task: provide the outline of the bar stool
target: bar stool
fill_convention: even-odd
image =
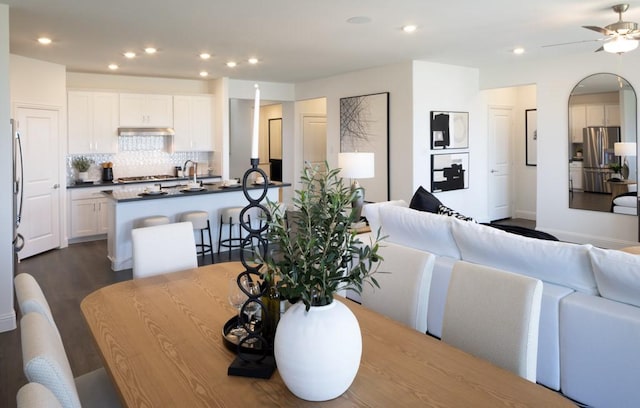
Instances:
[[[209,218],[208,212],[204,211],[192,211],[181,214],[180,219],[181,222],[191,222],[194,230],[198,230],[200,233],[200,243],[196,243],[197,255],[204,257],[208,252],[211,256],[211,263],[214,263],[214,259],[211,234]],[[207,232],[209,243],[205,245],[204,235],[204,231]]]
[[[240,214],[244,207],[231,207],[220,209],[220,220],[218,242],[218,256],[220,253],[221,247],[229,248],[228,253],[229,261],[231,258],[231,252],[232,248],[241,248],[243,235],[243,229],[240,223]],[[251,225],[256,229],[256,221],[260,220],[260,215],[262,211],[258,208],[252,208],[245,213],[245,216]],[[222,240],[222,233],[225,225],[228,225],[228,237]],[[237,225],[237,236],[233,232]]]
[[[221,246],[228,248],[229,261],[231,258],[231,252],[232,248],[240,248],[242,243],[241,239],[242,233],[242,228],[240,222],[240,214],[243,208],[244,207],[231,207],[220,209],[220,217],[217,254],[220,255]],[[228,225],[228,237],[222,240],[222,233],[225,225]],[[237,225],[238,233],[237,237],[234,237],[233,230]]]
[[[147,227],[167,224],[171,223],[169,217],[165,216],[157,215],[159,216],[152,216],[144,218],[141,220],[139,222],[140,227]]]

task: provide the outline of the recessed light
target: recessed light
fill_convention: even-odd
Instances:
[[[109,63],[108,68],[111,70],[116,70],[120,67],[116,64],[112,64],[114,63],[110,64]]]
[[[136,53],[135,52],[127,51],[129,52],[125,52],[123,55],[127,58],[131,59],[136,57]]]
[[[50,38],[44,37],[40,37],[39,39],[38,37],[38,42],[43,45],[47,45],[51,44],[52,40]]]
[[[248,59],[248,62],[251,64],[257,64],[259,62],[258,58],[252,57]]]
[[[206,71],[202,71],[198,74],[202,77],[206,77],[208,76],[208,72]]]
[[[521,47],[517,47],[513,49],[513,53],[517,55],[520,55],[524,53],[525,51],[525,49]]]
[[[201,59],[206,60],[210,59],[211,57],[212,56],[208,53],[201,53],[199,56]]]
[[[373,20],[369,17],[365,16],[355,16],[345,20],[349,23],[352,24],[366,24],[371,22]]]
[[[417,27],[416,25],[406,25],[402,27],[402,30],[407,33],[411,33],[415,31],[416,31]]]
[[[230,68],[236,67],[237,65],[238,64],[234,61],[230,61],[226,63],[226,66]]]
[[[157,49],[153,47],[148,47],[144,49],[145,53],[149,54],[153,54],[157,52]]]

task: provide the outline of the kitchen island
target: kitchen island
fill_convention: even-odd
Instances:
[[[243,207],[249,204],[243,193],[241,186],[226,187],[219,183],[204,183],[200,189],[188,190],[183,186],[176,186],[164,188],[159,192],[150,193],[143,188],[133,189],[104,191],[103,193],[108,199],[108,229],[107,233],[108,255],[112,270],[116,271],[132,268],[132,251],[131,230],[137,227],[143,218],[160,215],[167,216],[173,222],[177,222],[182,213],[190,211],[205,211],[209,213],[209,219],[211,230],[213,248],[217,248],[220,209],[230,207]],[[281,188],[290,186],[290,183],[271,182],[268,187],[267,198],[271,201],[279,201],[279,193]],[[257,198],[261,192],[263,185],[251,185],[248,190],[251,196]],[[196,237],[196,242],[200,241],[199,233]]]

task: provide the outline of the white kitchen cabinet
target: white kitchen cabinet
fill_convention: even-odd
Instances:
[[[570,108],[571,139],[572,143],[583,143],[583,130],[586,126],[586,109],[585,105],[572,105]]]
[[[617,104],[607,104],[604,106],[605,110],[605,126],[621,126],[620,113],[620,106]]]
[[[117,149],[118,105],[119,101],[117,93],[83,91],[68,91],[68,150],[69,154],[115,153]]]
[[[119,123],[121,127],[173,127],[173,101],[171,95],[149,94],[137,94],[121,93],[119,96],[120,107],[119,105]]]
[[[583,191],[583,163],[580,161],[571,161],[570,164],[570,179],[572,182],[572,186],[574,190],[578,190]]]
[[[209,96],[181,96],[177,95],[173,97],[174,115],[174,128],[175,132],[174,141],[174,151],[214,151],[213,130],[213,98]]]
[[[620,113],[618,104],[588,104],[586,107],[586,120],[587,126],[620,126]]]
[[[108,204],[108,199],[100,192],[106,188],[105,187],[91,188],[73,189],[70,193],[70,239],[106,234],[108,229],[108,219],[109,213],[107,209]]]

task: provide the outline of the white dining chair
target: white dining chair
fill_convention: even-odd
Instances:
[[[448,289],[443,321],[442,341],[476,356],[487,360],[532,382],[536,382],[536,372],[538,341],[538,334],[543,285],[540,280],[458,260],[454,265]]]
[[[133,257],[133,279],[190,269],[197,267],[197,256],[192,222],[179,222],[170,224],[132,229]]]
[[[44,316],[55,329],[59,336],[59,331],[53,317],[52,312],[41,288],[33,276],[27,273],[18,273],[14,279],[14,284],[18,305],[23,316],[30,312],[37,312]]]
[[[42,384],[34,382],[30,382],[19,389],[16,396],[17,408],[62,408],[61,404],[52,392]]]
[[[427,332],[427,321],[428,299],[435,258],[434,254],[386,242],[379,247],[378,252],[383,259],[378,269],[379,273],[374,274],[375,279],[379,282],[380,289],[365,283],[361,295],[362,305],[390,318],[403,323],[423,333]]]
[[[23,316],[20,323],[24,374],[29,381],[40,383],[49,389],[56,397],[63,408],[73,408],[88,407],[97,408],[120,407],[118,397],[109,377],[103,368],[98,369],[78,377],[74,378],[61,340],[47,320],[39,313],[30,312]]]

